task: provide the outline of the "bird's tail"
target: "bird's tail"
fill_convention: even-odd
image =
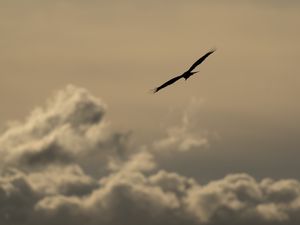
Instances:
[[[148,92],[152,94],[156,94],[154,93],[158,92],[158,88],[152,88],[154,89],[150,89]]]

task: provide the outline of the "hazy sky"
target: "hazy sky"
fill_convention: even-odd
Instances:
[[[158,172],[165,170],[185,179],[192,178],[197,182],[204,183],[218,179],[223,183],[246,179],[262,191],[265,185],[250,179],[272,178],[284,182],[287,178],[300,179],[299,149],[300,145],[300,106],[299,102],[300,88],[299,64],[300,52],[300,2],[295,0],[234,0],[230,1],[218,0],[129,1],[31,0],[24,1],[10,0],[0,0],[0,53],[1,73],[0,78],[1,126],[0,149],[3,171],[8,167],[23,171],[33,186],[33,197],[29,200],[36,209],[45,210],[33,222],[28,219],[28,224],[40,223],[51,206],[54,211],[52,221],[61,221],[58,204],[72,204],[80,215],[82,208],[76,208],[76,200],[64,199],[70,196],[55,186],[49,193],[36,194],[36,189],[41,189],[43,181],[34,178],[46,173],[55,176],[57,161],[63,164],[66,177],[81,175],[78,181],[88,185],[88,190],[96,190],[102,193],[105,188],[99,188],[97,178],[106,177],[103,185],[109,187],[123,175],[115,172],[116,179],[101,166],[99,174],[92,171],[100,161],[110,168],[115,163],[105,163],[107,156],[110,160],[118,155],[119,170],[132,175],[131,165],[138,157],[150,164],[147,156],[153,157],[156,165],[154,176],[166,176]],[[186,81],[182,80],[154,95],[148,91],[170,78],[182,72],[212,47],[218,50],[199,67],[200,72]],[[261,224],[272,222],[296,224],[299,218],[293,214],[300,206],[291,206],[291,214],[287,206],[283,211],[288,215],[272,220],[279,208],[274,204],[271,208],[257,207],[260,216],[235,222],[245,224],[258,218]],[[197,203],[184,199],[190,203],[187,207],[198,220],[191,219],[195,225],[209,222],[222,224],[228,222],[207,209],[197,208]],[[61,95],[42,110],[31,112],[60,90]],[[103,112],[110,123],[111,134],[102,134]],[[147,177],[149,169],[139,168],[133,170],[143,174],[146,184],[158,178]],[[98,148],[113,149],[114,155],[110,155],[106,150],[95,158],[90,156]],[[31,165],[50,161],[49,170],[28,166],[28,159]],[[66,201],[62,203],[47,198],[55,193]],[[78,159],[77,152],[93,150],[83,159]],[[92,207],[94,198],[91,193],[86,201],[86,208]],[[77,132],[84,132],[87,139],[76,137]],[[8,219],[10,212],[3,211],[0,217]],[[300,203],[300,184],[297,183],[297,198]],[[166,198],[164,203],[172,208],[171,200]],[[30,215],[22,211],[15,218]],[[102,224],[118,224],[118,221],[107,221]],[[191,222],[186,214],[182,222]],[[83,217],[95,218],[92,215],[83,213]],[[146,151],[146,156],[134,155]],[[229,173],[237,178],[225,178]],[[173,224],[167,217],[165,224]],[[69,168],[70,161],[76,168]],[[187,196],[197,194],[188,191]],[[94,136],[99,133],[100,141]],[[138,219],[130,224],[140,223]],[[163,189],[163,185],[154,184]]]

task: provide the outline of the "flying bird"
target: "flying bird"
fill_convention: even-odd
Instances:
[[[197,71],[193,72],[194,69],[199,65],[211,54],[216,50],[214,49],[208,52],[200,58],[186,71],[182,74],[171,79],[164,83],[160,86],[153,89],[153,93],[155,93],[164,88],[174,83],[180,79],[183,78],[186,80],[191,76],[200,71]]]

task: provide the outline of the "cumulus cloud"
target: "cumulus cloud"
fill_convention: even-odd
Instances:
[[[299,217],[296,212],[299,208],[299,193],[300,183],[295,180],[288,180],[274,181],[270,182],[270,179],[264,179],[260,182],[258,182],[252,177],[246,174],[227,175],[224,179],[212,182],[201,188],[196,188],[189,193],[187,200],[189,203],[189,210],[195,214],[201,223],[226,224],[249,224],[253,223],[260,224],[295,224],[299,223]],[[280,200],[274,197],[278,195],[283,196]],[[283,183],[290,184],[284,187],[280,185]],[[269,186],[265,184],[269,182]],[[293,195],[296,191],[297,195]]]
[[[46,106],[35,109],[31,114],[24,122],[16,123],[3,133],[0,138],[0,161],[2,167],[9,166],[16,166],[24,168],[33,167],[37,167],[54,164],[71,164],[75,162],[80,164],[105,163],[102,159],[113,154],[117,154],[122,146],[122,139],[126,139],[126,136],[119,133],[110,133],[108,127],[108,123],[104,118],[106,106],[102,101],[92,95],[84,89],[70,85],[65,89],[60,91],[52,98],[47,102]]]
[[[163,171],[148,176],[138,171],[119,171],[101,180],[100,185],[87,195],[43,194],[33,188],[30,179],[20,175],[7,178],[1,182],[1,193],[10,193],[1,197],[3,203],[1,211],[6,213],[5,222],[14,219],[15,224],[24,224],[24,220],[31,224],[83,224],[121,224],[125,223],[134,224],[213,224],[297,224],[299,220],[299,212],[300,206],[299,195],[294,197],[293,193],[299,193],[300,183],[294,180],[274,181],[267,186],[268,178],[259,182],[249,175],[241,174],[230,175],[222,179],[202,186],[195,181],[181,176]],[[282,182],[289,184],[288,189],[278,189]],[[13,203],[19,204],[17,210],[11,210]],[[280,195],[289,197],[277,199],[272,197]],[[19,222],[17,218],[22,218]]]
[[[183,176],[175,172],[170,172],[160,169],[151,150],[144,149],[137,151],[126,151],[127,134],[110,131],[105,116],[106,106],[84,89],[71,86],[57,93],[45,107],[37,109],[23,122],[8,128],[0,137],[0,153],[1,157],[0,180],[0,225],[7,225],[70,224],[74,225],[81,224],[94,225],[98,224],[111,225],[127,224],[136,225],[144,224],[179,225],[183,224],[202,225],[206,224],[215,225],[229,224],[236,225],[246,225],[255,224],[259,225],[282,224],[295,225],[300,223],[300,182],[292,179],[280,180],[274,180],[266,178],[259,181],[247,174],[231,174],[219,180],[212,181],[206,184],[201,184],[194,179]],[[180,146],[181,140],[173,146]],[[93,167],[88,167],[89,162]]]

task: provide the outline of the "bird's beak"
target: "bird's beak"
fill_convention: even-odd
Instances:
[[[200,71],[194,71],[196,72],[192,72],[192,74],[198,73]]]

